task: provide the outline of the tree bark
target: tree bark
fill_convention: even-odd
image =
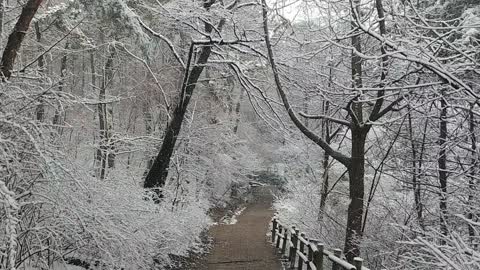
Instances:
[[[62,92],[64,91],[65,79],[66,75],[67,63],[67,52],[64,52],[64,53],[61,59],[60,66],[60,78],[58,88],[59,91]],[[54,125],[58,126],[58,130],[60,134],[63,133],[63,128],[59,126],[63,125],[63,120],[61,115],[61,111],[62,111],[60,104],[55,110],[54,116],[52,121],[53,125]],[[69,45],[68,41],[65,45],[65,50],[68,50],[69,46]]]
[[[23,8],[19,18],[13,30],[8,39],[7,44],[3,52],[2,59],[0,63],[0,75],[3,80],[11,78],[11,73],[13,69],[14,64],[22,43],[32,20],[43,0],[29,0]]]
[[[5,0],[0,0],[0,44],[3,44],[4,24],[4,20],[5,6]]]
[[[352,138],[351,144],[352,150],[352,164],[348,171],[349,177],[349,191],[350,203],[348,207],[347,218],[346,236],[345,239],[344,251],[347,261],[352,262],[354,258],[360,256],[360,250],[359,246],[362,235],[362,221],[364,209],[363,201],[364,199],[364,176],[365,172],[364,168],[365,164],[365,146],[366,136],[368,132],[368,129],[357,126],[351,128]]]
[[[417,220],[421,228],[424,230],[425,228],[423,216],[423,205],[421,201],[421,186],[418,181],[418,177],[421,169],[417,161],[418,156],[417,151],[417,146],[415,142],[413,128],[411,112],[409,111],[408,116],[407,114],[408,119],[409,137],[411,145],[412,157],[412,185],[414,196],[415,209],[417,216]]]
[[[321,194],[319,211],[318,216],[318,221],[321,221],[323,219],[326,202],[328,194],[329,184],[329,160],[330,156],[329,156],[328,152],[324,151],[323,161],[322,163],[324,171],[323,173],[322,180]],[[325,143],[330,144],[331,143],[330,132],[330,122],[326,119],[322,119],[322,128],[324,135]],[[328,116],[330,109],[330,102],[327,100],[323,102],[323,114]],[[330,63],[329,72],[329,79],[328,88],[331,89],[333,80],[333,70],[332,63]]]
[[[266,0],[262,0],[264,37],[267,49],[268,56],[274,79],[279,94],[285,108],[290,118],[300,131],[324,150],[333,158],[341,163],[348,169],[350,186],[350,197],[351,201],[348,210],[346,236],[344,249],[348,260],[353,262],[353,258],[360,255],[359,243],[362,227],[363,207],[364,185],[365,142],[370,126],[363,123],[363,111],[361,102],[356,101],[349,103],[351,120],[350,126],[352,131],[352,156],[349,157],[335,150],[321,137],[315,134],[304,125],[298,118],[290,104],[281,83],[275,61],[269,35]],[[352,77],[355,87],[361,87],[362,82],[361,77],[362,72],[361,67],[361,58],[357,56],[352,52]],[[360,49],[360,40],[357,34],[352,39],[352,44],[356,49]]]
[[[309,102],[308,104],[309,98],[308,92],[306,89],[304,92],[304,98],[303,111],[307,114],[309,114]],[[305,127],[309,128],[309,120],[307,117],[305,120]]]
[[[236,116],[235,124],[233,130],[234,133],[236,134],[238,131],[239,126],[241,118],[240,111],[241,107],[241,103],[243,99],[244,95],[244,91],[246,91],[242,89],[244,88],[240,88],[240,95],[235,108],[235,118]]]
[[[186,70],[186,81],[182,86],[181,97],[172,114],[172,117],[167,126],[160,151],[154,161],[152,166],[145,179],[144,188],[160,188],[164,186],[168,175],[168,169],[170,164],[170,160],[173,153],[186,111],[197,82],[211,53],[211,46],[206,46],[202,48],[195,65],[190,72]],[[190,49],[190,54],[193,54],[193,43]]]
[[[39,98],[39,103],[36,107],[35,114],[36,116],[36,120],[43,122],[45,117],[45,103],[44,99],[41,95]],[[38,21],[34,23],[34,25],[37,41],[39,44],[38,46],[40,53],[42,49],[40,44],[42,40],[41,30],[40,29],[39,23]],[[38,68],[41,75],[43,75],[44,71],[44,65],[45,67],[43,54],[39,56],[38,61]]]
[[[329,186],[329,167],[328,169],[329,163],[329,155],[325,150],[324,153],[322,164],[324,171],[322,177],[323,182],[322,180],[321,194],[319,211],[318,218],[319,221],[323,219],[323,217],[327,199]],[[328,123],[325,123],[325,139],[326,143],[330,143],[331,142],[330,137],[330,135]],[[327,100],[327,104],[328,106],[328,102]]]
[[[439,204],[440,212],[440,228],[441,232],[444,236],[448,236],[447,221],[447,182],[448,178],[447,173],[447,156],[446,152],[447,142],[447,103],[443,91],[442,91],[440,104],[441,108],[439,123],[439,131],[440,129],[439,142],[440,149],[437,163],[438,161],[438,178],[440,186],[440,200]],[[445,240],[442,239],[440,243],[445,244]]]
[[[475,105],[476,104],[472,103],[469,112],[469,131],[471,146],[471,163],[468,175],[469,176],[468,189],[468,211],[467,218],[472,221],[476,221],[473,219],[476,218],[475,213],[475,198],[477,194],[477,182],[476,177],[478,164],[477,147],[477,140],[475,132],[476,128],[476,122],[475,115],[473,110]],[[476,231],[472,224],[468,223],[468,233],[470,238],[470,242],[474,243]],[[479,245],[478,244],[474,244],[475,248]]]
[[[110,120],[112,113],[112,109],[108,107],[105,101],[106,95],[106,90],[108,86],[112,81],[114,76],[113,67],[113,63],[116,52],[115,48],[109,46],[109,54],[104,68],[102,84],[99,94],[99,103],[97,108],[99,120],[99,148],[96,156],[99,167],[98,177],[105,180],[107,168],[113,168],[115,159],[114,146],[112,139],[112,125]]]
[[[168,171],[170,164],[170,160],[174,151],[177,139],[181,129],[183,120],[191,98],[199,78],[210,56],[212,48],[210,45],[203,46],[196,59],[192,59],[193,57],[194,44],[193,41],[190,47],[187,65],[185,72],[183,84],[182,83],[179,100],[173,111],[171,119],[167,125],[163,140],[160,150],[151,167],[144,181],[144,188],[156,189],[157,194],[161,195],[160,189],[165,185],[168,175]],[[209,23],[205,21],[205,32],[211,34],[213,30],[213,26]],[[204,3],[204,7],[207,11],[215,1],[215,0],[211,0]],[[193,60],[194,64],[190,72],[190,66]],[[222,27],[216,27],[219,29]]]
[[[352,262],[354,258],[360,256],[360,250],[359,245],[362,235],[362,230],[364,189],[365,143],[367,134],[370,126],[364,124],[363,117],[363,106],[361,102],[356,99],[352,102],[350,114],[351,118],[351,154],[352,162],[348,172],[349,174],[349,192],[350,202],[347,214],[347,224],[344,251],[347,261]],[[362,58],[356,53],[352,51],[351,60],[351,72],[354,89],[361,89],[363,86],[362,76],[363,72],[362,67]],[[357,52],[362,53],[360,34],[356,22],[356,14],[360,14],[358,8],[360,4],[359,0],[353,0],[353,6],[352,10],[353,18],[351,26],[354,33],[351,38],[351,45]],[[381,106],[377,101],[376,106]]]

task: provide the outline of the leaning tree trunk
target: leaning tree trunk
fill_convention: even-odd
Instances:
[[[14,64],[22,43],[32,20],[43,0],[29,0],[24,6],[15,26],[13,30],[8,39],[7,44],[3,52],[2,59],[0,63],[0,75],[3,80],[11,78],[11,73],[13,69]]]
[[[190,46],[188,60],[178,102],[173,110],[171,119],[167,125],[162,144],[160,150],[153,163],[144,181],[144,188],[155,188],[157,193],[161,196],[160,188],[164,186],[168,176],[168,171],[170,164],[170,160],[173,154],[178,136],[180,132],[185,114],[199,78],[210,56],[212,49],[210,45],[203,46],[196,59],[192,59],[194,50],[194,42]],[[205,21],[205,33],[212,33],[214,27],[209,23]],[[207,11],[215,1],[215,0],[204,2],[204,7]],[[193,60],[193,66],[190,71],[190,65]],[[216,28],[220,30],[221,26]]]
[[[188,79],[182,84],[181,97],[172,114],[172,117],[166,129],[162,144],[159,152],[153,163],[151,168],[146,177],[144,184],[144,188],[160,188],[164,186],[168,175],[168,170],[170,162],[182,124],[188,105],[198,80],[209,57],[211,52],[211,46],[204,46],[201,51],[195,65],[190,72],[187,70],[185,71],[188,76],[184,76]],[[191,47],[190,53],[193,53],[193,44]]]

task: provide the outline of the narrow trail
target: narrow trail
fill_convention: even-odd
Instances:
[[[210,231],[210,235],[213,239],[213,247],[207,258],[207,263],[202,270],[281,270],[282,268],[274,249],[268,241],[266,234],[268,230],[269,223],[274,213],[271,209],[271,204],[273,199],[269,187],[256,187],[253,192],[254,199],[251,201],[241,215],[237,217],[238,222],[232,225],[220,224],[213,227]]]

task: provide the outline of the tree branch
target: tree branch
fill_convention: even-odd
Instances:
[[[325,151],[333,158],[341,163],[348,168],[351,166],[351,158],[335,150],[319,136],[315,134],[304,125],[298,118],[290,104],[286,95],[282,87],[278,72],[275,61],[269,35],[268,23],[267,10],[266,0],[262,0],[262,11],[263,19],[264,37],[268,55],[268,57],[272,71],[277,89],[289,116],[294,123],[301,132],[311,140],[318,145]]]
[[[179,62],[183,69],[187,68],[186,67],[185,64],[179,55],[176,51],[174,46],[172,42],[169,39],[162,35],[154,31],[150,28],[139,18],[137,18],[142,27],[148,32],[152,35],[164,41],[171,50],[174,55],[174,56],[178,62]]]
[[[369,119],[375,118],[383,106],[385,93],[385,80],[387,76],[388,58],[387,52],[386,50],[386,46],[382,43],[380,47],[380,51],[382,56],[381,65],[381,78],[380,89],[377,93],[377,99],[370,115]],[[382,0],[376,0],[375,3],[379,20],[378,19],[380,34],[383,38],[386,34],[385,15],[384,13]]]
[[[383,109],[374,115],[371,115],[370,119],[368,120],[373,121],[375,121],[379,119],[385,115],[387,113],[394,110],[394,106],[395,106],[405,99],[406,96],[402,96],[398,98]]]
[[[390,53],[390,56],[399,59],[408,61],[419,64],[438,76],[447,84],[456,89],[464,89],[471,97],[475,98],[475,103],[480,104],[480,96],[469,86],[460,78],[459,78],[447,70],[445,70],[443,66],[433,64],[429,61],[409,56],[405,51],[406,50],[401,50],[399,46],[392,41],[373,31],[362,23],[358,18],[358,16],[355,16],[358,27],[365,33],[376,39],[386,46],[396,51],[396,53]],[[435,57],[431,55],[427,55],[432,59]]]
[[[305,118],[312,119],[323,119],[331,121],[335,123],[347,126],[350,126],[350,122],[348,122],[348,121],[336,118],[326,115],[310,115],[303,112],[299,112],[299,115]]]
[[[25,70],[36,62],[42,57],[50,51],[55,47],[62,41],[70,35],[79,25],[83,23],[84,19],[83,19],[79,22],[71,29],[60,39],[57,41],[46,50],[37,57],[32,61],[23,67],[20,71],[21,72],[25,72]]]

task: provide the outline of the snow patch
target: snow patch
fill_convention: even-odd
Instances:
[[[232,216],[228,216],[228,215],[223,217],[220,222],[221,224],[232,225],[236,224],[238,222],[237,217],[237,216],[241,215],[241,214],[246,208],[247,207],[243,207],[235,212]]]

